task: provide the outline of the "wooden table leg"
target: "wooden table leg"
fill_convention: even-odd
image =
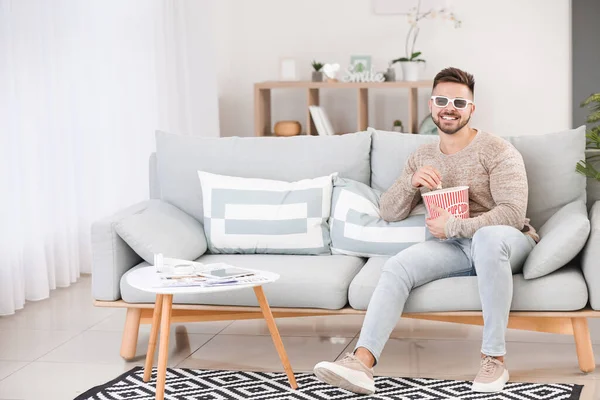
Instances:
[[[269,305],[261,285],[254,288],[255,294],[271,335],[274,344],[289,380],[291,386],[294,390],[298,388],[295,377],[278,330]]]
[[[169,294],[162,295],[161,326],[159,348],[157,375],[156,392],[156,400],[163,400],[165,392],[166,374],[169,345],[170,324],[171,316],[173,295]]]
[[[144,371],[143,381],[148,382],[151,378],[152,368],[159,328],[161,320],[161,315],[163,300],[163,295],[157,293],[154,309],[150,335],[147,353],[145,362]]]

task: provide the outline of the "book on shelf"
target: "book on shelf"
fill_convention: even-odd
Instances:
[[[315,126],[319,135],[334,135],[332,124],[325,111],[322,106],[309,106],[309,110],[312,118],[315,124]]]

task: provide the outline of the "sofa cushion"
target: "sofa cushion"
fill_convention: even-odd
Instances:
[[[330,256],[261,255],[221,255],[205,254],[196,261],[204,263],[224,262],[235,266],[273,272],[280,275],[280,279],[263,287],[269,303],[272,307],[285,307],[339,309],[347,305],[348,299],[348,286],[365,262],[362,258],[338,255]],[[238,306],[258,306],[253,289],[240,289],[228,292],[199,295],[188,294],[174,295],[174,302],[181,304],[227,305]],[[137,268],[148,266],[148,263],[141,263],[126,273],[121,279],[121,294],[124,301],[131,303],[154,303],[155,294],[141,291],[130,286],[126,280],[129,273]]]
[[[575,167],[578,161],[584,159],[586,142],[585,133],[585,125],[578,128],[554,133],[538,135],[528,135],[507,137],[506,139],[513,144],[522,155],[526,168],[529,186],[529,194],[527,214],[533,226],[538,229],[555,213],[564,206],[576,200],[586,201],[586,177],[575,172]]]
[[[511,310],[516,311],[570,311],[582,309],[586,306],[588,299],[588,290],[581,269],[575,266],[571,265],[543,277],[531,280],[525,280],[522,274],[513,275],[513,298]],[[481,311],[481,306],[476,275],[475,276],[455,277],[437,280],[412,290],[403,312]],[[388,257],[371,257],[350,285],[349,296],[349,302],[352,307],[357,309],[366,310],[367,307],[381,274],[381,270]]]
[[[157,167],[161,198],[176,206],[201,221],[203,217],[201,189],[197,174],[199,170],[218,174],[251,178],[259,178],[281,180],[289,182],[328,175],[337,171],[340,176],[370,184],[370,156],[371,138],[368,132],[329,136],[263,137],[238,137],[216,138],[170,134],[158,131],[156,135]]]
[[[331,210],[331,217],[329,221],[331,240],[331,250],[333,254],[342,254],[367,257],[385,255],[391,256],[416,243],[423,242],[429,237],[425,222],[425,210],[422,205],[415,209],[411,215],[402,221],[388,222],[382,219],[379,213],[379,201],[381,192],[371,188],[367,185],[350,179],[335,177]]]
[[[207,248],[207,244],[203,228],[200,222],[172,205],[159,200],[150,200],[145,208],[118,221],[115,225],[115,229],[119,236],[141,257],[148,263],[154,263],[154,253],[161,253],[166,257],[185,259],[195,259],[204,254]]]
[[[330,254],[330,239],[328,221],[330,215],[333,180],[333,175],[291,182],[253,178],[234,177],[197,171],[202,187],[204,208],[204,229],[211,253],[241,254],[298,254],[311,255]]]
[[[435,142],[439,142],[439,137],[435,135],[403,134],[395,132],[389,132],[377,130],[369,128],[369,131],[372,135],[371,170],[371,187],[382,192],[386,190],[395,182],[402,172],[411,153],[424,144]]]
[[[523,274],[526,279],[534,279],[548,274],[562,267],[575,258],[584,247],[590,232],[590,223],[585,203],[581,199],[564,206],[557,212],[540,228],[539,233],[541,239],[529,255],[523,267]]]
[[[529,193],[527,215],[537,230],[556,212],[563,206],[576,200],[585,200],[586,178],[575,172],[575,164],[584,157],[585,147],[585,126],[578,128],[559,132],[537,135],[509,136],[503,137],[514,145],[523,157],[528,177]],[[410,154],[422,144],[439,141],[439,137],[404,134],[372,130],[371,187],[384,191],[390,187],[400,174]]]

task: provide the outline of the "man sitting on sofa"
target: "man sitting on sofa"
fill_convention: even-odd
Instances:
[[[427,220],[428,229],[436,239],[417,244],[404,250],[386,262],[377,286],[369,303],[359,340],[353,353],[336,362],[320,362],[313,370],[319,379],[332,385],[357,393],[369,394],[374,393],[373,367],[377,364],[385,344],[400,317],[411,290],[434,280],[457,276],[477,276],[484,322],[480,369],[474,380],[472,390],[480,392],[500,392],[510,377],[504,363],[506,332],[513,291],[512,274],[518,271],[539,239],[525,215],[528,201],[528,184],[523,160],[519,152],[504,139],[471,127],[469,121],[475,110],[473,75],[456,68],[446,68],[435,76],[429,107],[440,137],[439,143],[423,145],[410,156],[400,177],[380,198],[381,217],[388,221],[397,221],[406,218],[421,199],[421,192],[442,187],[469,186],[470,219],[455,218],[445,210],[436,207],[440,217]]]

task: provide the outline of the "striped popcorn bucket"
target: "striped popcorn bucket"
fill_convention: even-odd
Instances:
[[[439,213],[430,209],[432,204],[447,210],[455,217],[465,219],[469,218],[469,201],[468,186],[460,186],[456,187],[438,190],[422,194],[428,217],[434,219],[439,217]]]

